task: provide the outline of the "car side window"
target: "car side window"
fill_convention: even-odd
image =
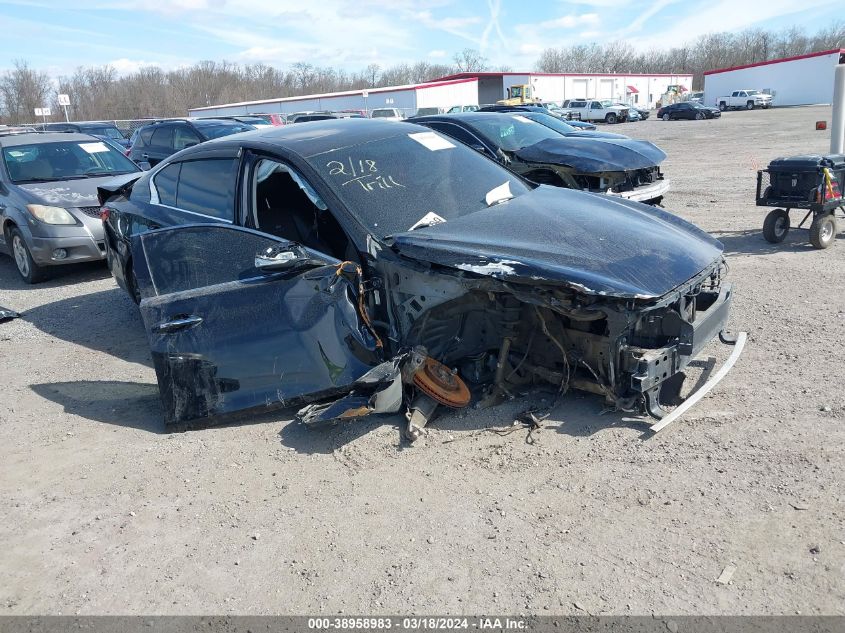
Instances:
[[[216,158],[181,162],[175,206],[180,209],[224,220],[230,222],[234,222],[235,192],[237,179],[238,161],[234,158]]]
[[[142,234],[141,242],[147,262],[155,263],[149,267],[154,293],[159,296],[256,277],[261,274],[255,267],[255,256],[269,247],[278,244],[279,240],[245,229],[218,224],[184,227],[174,230]]]
[[[151,127],[146,128],[142,128],[138,133],[138,135],[141,139],[144,145],[150,145],[152,136],[155,129]]]
[[[174,128],[173,139],[173,149],[177,151],[184,149],[190,146],[198,144],[202,141],[196,133],[186,125],[179,125]]]
[[[172,142],[173,130],[172,125],[155,129],[150,141],[151,145],[159,147],[172,147]]]
[[[158,200],[161,204],[174,207],[176,206],[176,195],[180,169],[181,169],[181,163],[174,163],[168,165],[157,173],[154,177],[153,183],[157,194]]]
[[[594,101],[591,105],[591,109],[602,109],[602,106],[600,102]]]

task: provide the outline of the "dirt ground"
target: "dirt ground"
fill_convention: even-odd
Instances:
[[[730,375],[683,419],[652,437],[645,422],[601,412],[603,403],[595,396],[570,394],[557,406],[532,446],[523,429],[503,437],[482,429],[508,426],[516,414],[541,400],[539,394],[486,411],[470,410],[438,418],[426,439],[411,447],[402,441],[398,417],[375,419],[311,432],[290,422],[292,411],[268,414],[241,424],[177,434],[164,433],[154,374],[138,312],[101,265],[76,268],[32,288],[20,282],[11,259],[0,255],[0,304],[25,315],[0,327],[0,614],[328,614],[333,613],[698,614],[845,614],[845,395],[840,382],[845,371],[845,242],[821,252],[809,247],[806,231],[792,231],[784,244],[771,246],[760,235],[765,210],[754,207],[755,170],[776,156],[827,151],[829,134],[813,130],[815,120],[830,118],[828,107],[726,113],[721,120],[666,123],[658,120],[616,126],[611,130],[654,141],[669,154],[664,168],[673,185],[664,206],[713,233],[724,243],[736,289],[731,329],[749,331],[749,345]],[[729,584],[715,582],[729,564],[737,568]]]

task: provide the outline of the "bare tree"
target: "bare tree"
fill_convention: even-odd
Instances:
[[[49,106],[52,100],[50,97],[51,85],[49,77],[46,73],[32,69],[25,60],[14,60],[12,69],[5,74],[0,80],[0,98],[2,102],[2,110],[5,120],[11,123],[21,123],[35,120],[34,109]]]
[[[462,51],[454,55],[453,60],[455,64],[457,72],[482,72],[486,70],[488,61],[480,52],[474,49],[467,48]]]

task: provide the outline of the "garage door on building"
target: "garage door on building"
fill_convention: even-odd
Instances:
[[[573,89],[572,96],[569,98],[578,99],[586,99],[591,98],[587,91],[588,85],[588,79],[574,79],[572,83]]]
[[[611,99],[613,96],[614,79],[601,79],[599,82],[598,99]]]

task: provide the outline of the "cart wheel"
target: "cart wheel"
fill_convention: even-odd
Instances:
[[[814,219],[810,228],[810,242],[815,248],[822,249],[827,248],[832,245],[836,235],[836,222],[834,214],[818,214]]]
[[[790,220],[788,212],[783,209],[774,209],[768,213],[765,219],[763,227],[763,235],[766,240],[771,243],[780,243],[785,239],[789,231],[790,225]]]

